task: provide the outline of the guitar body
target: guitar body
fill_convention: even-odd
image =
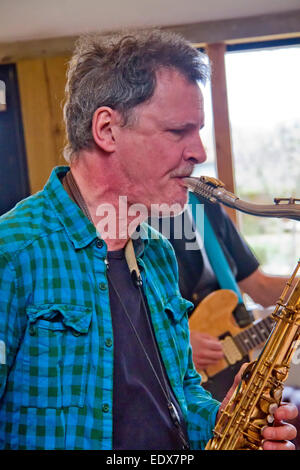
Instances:
[[[190,317],[189,322],[190,329],[209,334],[214,337],[219,338],[222,343],[225,357],[217,363],[209,366],[204,370],[198,370],[202,377],[202,386],[213,394],[214,399],[222,400],[233,382],[234,377],[244,362],[249,361],[249,356],[241,354],[235,345],[231,338],[243,331],[235,321],[232,313],[237,305],[238,301],[237,295],[232,290],[221,289],[213,292],[203,299],[195,309]]]

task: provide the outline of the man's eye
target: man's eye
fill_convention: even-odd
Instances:
[[[183,134],[184,130],[180,129],[170,129],[169,132],[173,133],[175,135],[179,135]]]

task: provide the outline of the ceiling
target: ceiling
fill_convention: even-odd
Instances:
[[[277,13],[281,13],[300,9],[300,0],[111,0],[107,1],[101,0],[0,0],[0,42],[8,42],[68,36],[72,36],[91,31],[110,31],[128,27],[139,27],[162,26],[185,24]]]

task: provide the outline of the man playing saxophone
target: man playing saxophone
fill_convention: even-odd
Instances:
[[[220,406],[200,385],[200,378],[192,362],[187,313],[192,306],[179,292],[177,265],[170,243],[137,217],[133,209],[146,209],[145,220],[152,206],[163,203],[169,206],[175,203],[181,211],[187,200],[187,191],[182,180],[191,173],[194,165],[206,159],[199,133],[204,124],[203,99],[197,82],[206,78],[206,67],[201,55],[179,36],[152,31],[104,39],[97,35],[80,39],[69,67],[65,115],[68,137],[66,156],[71,166],[55,168],[43,191],[25,200],[0,219],[0,322],[1,358],[0,447],[4,449],[115,450],[203,449],[211,437]],[[263,429],[264,448],[291,449],[296,428],[281,421],[291,419],[298,413],[294,405],[283,405],[275,411],[276,427]]]

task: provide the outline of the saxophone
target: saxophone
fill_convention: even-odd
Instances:
[[[237,196],[225,189],[223,182],[215,178],[206,176],[201,176],[200,178],[192,177],[187,177],[183,178],[185,185],[192,191],[208,200],[212,203],[220,202],[226,206],[236,209],[242,212],[257,216],[266,217],[288,218],[300,221],[300,199],[291,197],[289,198],[274,198],[274,204],[255,204],[243,201],[237,197]]]
[[[264,426],[272,424],[274,420],[273,413],[280,404],[284,386],[284,382],[287,378],[293,354],[299,343],[300,329],[300,280],[295,280],[300,268],[300,259],[278,300],[272,315],[274,326],[258,358],[248,364],[239,383],[226,406],[221,410],[219,418],[214,429],[214,436],[206,446],[206,450],[260,450],[262,446],[262,438],[261,431]],[[287,217],[296,220],[300,220],[300,206],[295,199],[290,198],[287,204],[281,204],[281,200],[275,200],[275,206],[270,206],[251,204],[241,201],[235,196],[224,189],[223,183],[213,178],[203,177],[199,178],[185,178],[186,185],[195,192],[208,199],[212,202],[220,201],[224,204],[254,215],[270,217]]]

